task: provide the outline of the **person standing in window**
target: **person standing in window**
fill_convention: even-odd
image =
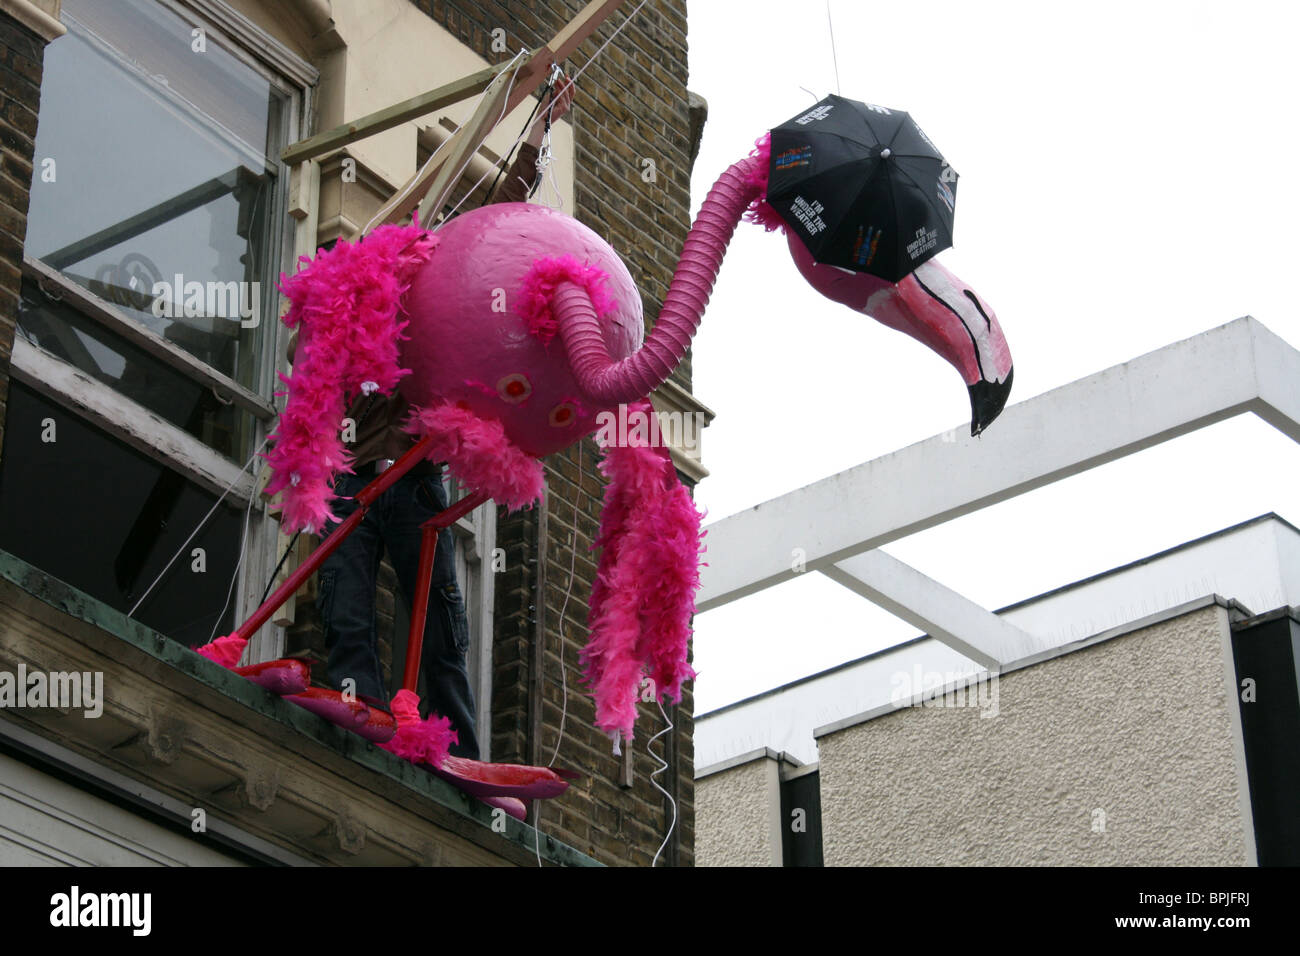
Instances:
[[[421,461],[373,503],[361,524],[320,567],[317,605],[322,617],[328,654],[327,671],[330,682],[341,691],[349,678],[360,701],[386,709],[389,696],[378,658],[375,619],[375,587],[382,551],[386,548],[409,611],[416,589],[422,524],[449,506],[441,478],[443,464]],[[454,756],[479,758],[473,693],[466,670],[469,634],[465,605],[456,581],[453,535],[443,532],[438,538],[421,661],[425,685],[422,700],[430,711],[449,718],[460,742],[450,750]],[[335,482],[337,520],[345,520],[357,507],[352,497],[412,446],[415,439],[401,428],[410,409],[399,388],[391,398],[376,393],[356,399],[346,415],[355,423],[354,473],[340,475]],[[538,122],[490,202],[521,202],[527,199],[538,175],[537,160],[545,126]],[[564,115],[573,99],[573,81],[564,80],[550,107],[552,122]],[[330,534],[338,523],[331,523],[324,533]]]

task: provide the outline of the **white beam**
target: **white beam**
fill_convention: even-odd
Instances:
[[[807,570],[823,570],[849,557],[1240,414],[1251,411],[1300,442],[1300,352],[1248,316],[1012,406],[979,439],[945,433],[825,479],[708,526],[708,553],[696,609],[705,611],[794,577],[790,555],[801,548]]]
[[[879,550],[873,550],[822,569],[822,573],[995,673],[1004,665],[1047,649],[1047,644],[906,564]]]

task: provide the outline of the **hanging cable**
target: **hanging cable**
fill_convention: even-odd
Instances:
[[[232,574],[226,598],[222,608],[217,617],[214,621],[209,639],[209,643],[216,639],[218,627],[229,605],[234,592],[240,569],[243,563],[246,552],[246,545],[252,507],[257,496],[255,492],[249,498],[240,539],[239,556]]]
[[[674,831],[677,820],[677,807],[676,802],[671,795],[655,780],[656,776],[669,768],[668,762],[653,752],[650,745],[660,737],[671,732],[675,729],[673,723],[666,713],[658,693],[659,689],[655,688],[656,701],[666,724],[665,729],[656,734],[647,741],[646,749],[649,756],[661,766],[650,774],[650,780],[657,790],[667,798],[672,808],[672,820],[663,840],[652,861],[652,868],[656,865],[659,857]]]
[[[530,129],[542,103],[542,98],[539,98],[521,130],[508,153],[497,162],[497,174],[487,193],[489,198],[495,193],[500,183],[501,178],[512,164],[512,160],[520,142],[524,139]],[[543,99],[550,88],[549,82],[547,89],[543,91]]]
[[[269,441],[269,435],[253,453],[240,471],[222,493],[210,510],[199,523],[131,609],[127,616],[132,617],[176,560],[216,511],[222,502],[249,468]],[[256,488],[254,488],[251,496],[256,497]]]
[[[444,223],[450,220],[460,208],[474,193],[491,172],[489,168],[449,211],[442,221]],[[505,114],[508,104],[509,96],[522,64],[519,64],[513,73],[502,100],[502,110],[493,126],[498,125]],[[521,50],[521,57],[526,51]]]
[[[397,195],[395,202],[399,202],[406,197],[415,186],[438,154],[447,143],[451,141],[451,137],[447,137],[429,156],[416,174]],[[381,219],[384,209],[390,203],[386,203],[367,223],[361,231],[362,235],[366,234]],[[508,69],[527,52],[521,49],[506,65],[503,69]],[[477,111],[477,106],[487,94],[486,87],[476,100],[471,115]]]
[[[298,530],[293,536],[271,575],[263,592],[259,602],[259,606],[265,602],[276,579],[292,551],[302,531]]]
[[[838,70],[838,64],[833,23],[831,15],[830,0],[826,0],[826,10],[831,43],[832,53],[836,82],[837,95],[841,95],[840,81]]]

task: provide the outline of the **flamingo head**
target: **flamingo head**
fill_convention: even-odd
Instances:
[[[816,263],[803,243],[796,237],[786,236],[790,251],[801,274],[820,294],[869,316],[922,342],[957,369],[966,384],[971,405],[971,435],[978,435],[1003,411],[1012,383],[1013,367],[1008,345],[993,309],[964,282],[932,258],[896,284],[872,275]]]

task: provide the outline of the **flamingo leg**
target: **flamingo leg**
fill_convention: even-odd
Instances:
[[[430,592],[439,531],[446,529],[489,499],[489,495],[480,492],[469,495],[453,504],[421,525],[421,546],[417,576],[416,594],[413,599],[403,677],[403,689],[414,693],[417,687]]]
[[[307,560],[254,612],[252,616],[231,635],[246,641],[281,607],[340,545],[345,538],[360,524],[373,501],[423,459],[433,441],[432,437],[425,437],[415,444],[398,460],[355,495],[359,507],[327,536]]]

